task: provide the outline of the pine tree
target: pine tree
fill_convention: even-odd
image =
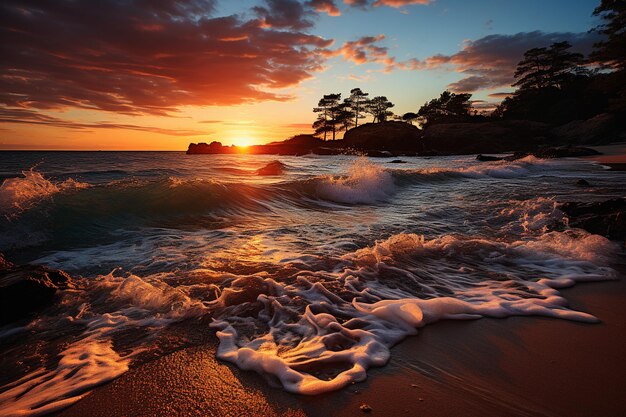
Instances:
[[[593,30],[606,36],[606,40],[599,42],[594,45],[595,49],[590,56],[590,60],[600,62],[607,67],[619,70],[626,70],[626,1],[622,0],[602,0],[600,5],[595,9],[593,15],[602,17],[603,23]]]
[[[355,88],[350,91],[351,95],[346,101],[349,105],[354,117],[354,126],[357,127],[358,125],[358,120],[366,117],[365,115],[366,111],[369,101],[368,97],[369,93],[362,92],[360,88]]]
[[[370,100],[367,106],[366,111],[374,117],[374,123],[379,122],[383,122],[387,120],[387,118],[393,115],[393,112],[387,110],[395,106],[384,96],[377,96]]]

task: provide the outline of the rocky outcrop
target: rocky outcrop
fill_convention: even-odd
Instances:
[[[626,240],[626,199],[618,198],[600,202],[570,202],[562,204],[559,208],[569,217],[569,226],[584,229],[591,233],[601,235],[610,239],[621,240]]]
[[[563,143],[583,145],[597,145],[606,144],[625,139],[625,132],[619,128],[619,123],[614,114],[603,113],[586,120],[577,120],[552,129],[551,132],[559,142]]]
[[[379,123],[367,123],[347,131],[344,136],[341,146],[345,148],[349,148],[362,151],[380,151],[387,152],[394,155],[399,154],[414,154],[421,150],[421,130],[414,126],[404,122],[390,121]]]
[[[60,289],[73,288],[70,276],[62,271],[39,266],[26,265],[22,266],[15,265],[8,261],[0,253],[0,326],[26,317],[30,314],[39,310],[50,304],[54,299],[56,292]]]
[[[497,121],[495,122],[463,123],[450,123],[428,126],[423,133],[423,149],[424,153],[434,152],[440,154],[505,153],[515,151],[525,151],[529,152],[543,145],[551,144],[550,135],[550,125],[544,123],[527,121]]]

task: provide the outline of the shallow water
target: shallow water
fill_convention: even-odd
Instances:
[[[591,201],[626,195],[626,173],[605,170],[601,165],[577,159],[539,160],[531,157],[513,162],[477,162],[471,157],[405,158],[406,164],[389,164],[390,159],[369,159],[350,156],[281,157],[236,155],[186,155],[174,152],[0,152],[0,251],[16,263],[41,263],[75,275],[78,289],[63,292],[59,303],[32,320],[1,328],[0,415],[38,415],[60,409],[78,400],[95,385],[115,378],[132,366],[202,340],[202,335],[218,331],[220,358],[260,373],[290,392],[316,395],[365,378],[368,367],[385,365],[392,346],[425,325],[444,318],[463,319],[517,315],[539,315],[594,322],[593,312],[571,311],[557,289],[581,281],[615,279],[620,247],[604,238],[571,228],[556,204],[566,201]],[[257,170],[277,159],[284,165],[282,174],[262,177]],[[582,177],[593,185],[583,189],[574,184]],[[186,332],[172,331],[176,323],[187,323]]]

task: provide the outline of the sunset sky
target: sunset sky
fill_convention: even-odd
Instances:
[[[576,50],[587,54],[598,35],[587,31],[599,22],[592,14],[597,0],[430,0],[198,0],[34,1],[3,0],[0,6],[1,57],[0,92],[0,149],[185,150],[189,142],[220,140],[224,144],[244,145],[284,139],[298,133],[309,133],[315,116],[311,111],[323,94],[341,92],[344,98],[355,86],[373,95],[386,95],[395,105],[396,115],[415,110],[445,89],[472,93],[476,107],[489,108],[511,90],[513,70],[525,50],[567,39]]]

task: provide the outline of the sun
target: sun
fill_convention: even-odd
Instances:
[[[248,147],[254,144],[255,142],[255,138],[248,136],[243,136],[235,138],[232,140],[232,144],[238,147],[242,147],[243,148]]]

